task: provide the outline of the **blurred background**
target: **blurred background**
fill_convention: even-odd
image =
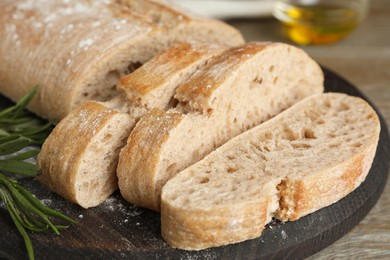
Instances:
[[[362,9],[357,8],[352,10],[345,6],[335,12],[330,12],[331,22],[323,18],[329,15],[329,10],[314,8],[304,10],[292,6],[285,5],[284,1],[277,1],[280,5],[275,16],[275,1],[263,0],[231,1],[217,0],[212,1],[200,0],[191,1],[181,0],[176,0],[198,13],[212,17],[223,19],[241,31],[247,41],[271,41],[284,42],[300,46],[313,58],[322,65],[333,71],[350,82],[363,92],[376,106],[383,115],[389,126],[390,118],[390,0],[371,0],[369,5],[363,5]],[[346,235],[327,248],[309,258],[310,260],[317,259],[390,259],[390,186],[388,182],[384,192],[376,205],[362,222]],[[318,1],[314,0],[303,0],[302,3],[312,5]],[[309,26],[313,21],[320,24],[317,28]],[[341,5],[351,1],[338,0]],[[360,6],[361,1],[355,1],[356,5]],[[326,28],[329,23],[334,26]],[[298,23],[305,20],[304,25]],[[326,35],[318,35],[322,33]]]

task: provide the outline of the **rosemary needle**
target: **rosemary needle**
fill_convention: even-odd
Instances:
[[[38,118],[34,115],[25,109],[37,91],[37,87],[34,87],[32,91],[21,99],[13,106],[0,111],[0,201],[4,202],[5,207],[19,232],[23,237],[28,255],[30,259],[34,259],[34,253],[32,243],[27,231],[39,232],[44,231],[51,230],[58,235],[60,229],[68,228],[68,225],[59,225],[53,224],[50,218],[55,218],[60,219],[68,223],[76,223],[75,221],[61,213],[50,208],[44,205],[15,180],[8,177],[3,174],[14,174],[24,176],[36,176],[39,169],[36,164],[25,160],[32,158],[39,153],[39,149],[25,150],[32,145],[41,145],[50,133],[53,127],[51,123]]]

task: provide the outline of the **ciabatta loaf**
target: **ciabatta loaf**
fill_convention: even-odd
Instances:
[[[118,94],[115,88],[121,76],[127,74],[160,52],[166,49],[174,43],[183,41],[220,43],[234,46],[244,42],[240,33],[223,22],[202,18],[178,8],[170,1],[144,0],[125,0],[121,1],[107,0],[73,0],[63,1],[41,0],[1,0],[0,5],[0,92],[16,101],[37,84],[41,86],[29,109],[46,118],[60,120],[74,108],[87,100],[107,101]]]
[[[374,110],[362,99],[341,94],[329,93],[307,98],[268,121],[234,138],[199,162],[184,170],[166,184],[162,192],[161,207],[162,235],[167,242],[174,247],[191,250],[196,250],[234,243],[260,236],[265,225],[274,217],[283,221],[294,220],[327,206],[341,199],[361,184],[369,171],[376,151],[380,129],[379,120]]]
[[[126,140],[138,119],[148,113],[152,107],[166,109],[173,105],[173,95],[176,87],[198,69],[205,65],[211,58],[224,50],[224,46],[212,44],[188,43],[175,44],[166,51],[156,56],[147,62],[134,72],[121,79],[119,88],[126,92],[127,97],[123,94],[108,102],[89,101],[74,110],[59,123],[44,144],[38,158],[38,163],[41,168],[41,175],[37,178],[52,190],[71,201],[85,208],[97,206],[118,188],[116,170],[120,149],[126,144]]]
[[[279,113],[305,97],[323,92],[323,76],[320,67],[300,49],[285,44],[275,43],[249,43],[238,47],[231,48],[210,60],[209,64],[197,71],[186,81],[177,88],[175,97],[178,102],[177,106],[165,112],[161,111],[156,111],[142,118],[131,133],[126,146],[121,150],[117,173],[119,180],[119,188],[124,198],[132,203],[159,211],[161,190],[165,183],[178,172],[201,159],[210,152],[233,137]]]

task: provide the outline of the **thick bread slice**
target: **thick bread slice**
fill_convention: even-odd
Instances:
[[[185,80],[197,69],[205,65],[209,59],[221,52],[226,47],[217,45],[180,43],[174,45],[164,52],[151,59],[134,72],[121,80],[120,88],[134,94],[127,99],[123,94],[108,102],[89,101],[66,116],[56,127],[44,144],[38,159],[38,163],[41,168],[39,179],[51,189],[71,201],[85,208],[97,206],[107,198],[117,187],[116,167],[120,149],[126,144],[126,140],[138,119],[146,114],[154,106],[162,108],[169,108],[174,91],[181,81]],[[68,142],[69,137],[75,138]],[[104,114],[104,120],[99,117]]]
[[[163,189],[161,206],[162,234],[165,240],[174,247],[191,250],[195,250],[224,245],[258,237],[267,223],[274,217],[284,221],[295,220],[341,199],[361,184],[369,171],[376,151],[380,129],[379,120],[374,110],[362,99],[335,93],[328,93],[307,98],[270,120],[236,137],[225,144],[199,162],[184,170],[166,184]]]
[[[121,150],[117,173],[119,181],[119,187],[124,198],[132,203],[159,211],[161,189],[168,179],[172,177],[181,170],[201,159],[207,154],[228,140],[242,132],[270,118],[300,100],[310,95],[323,92],[323,77],[322,72],[318,65],[301,50],[285,44],[275,43],[249,43],[245,45],[229,49],[212,59],[209,64],[196,72],[185,82],[178,87],[176,97],[179,101],[178,105],[164,114],[156,113],[142,119],[130,135],[127,145]],[[178,119],[172,121],[172,117]]]
[[[38,157],[38,164],[41,169],[41,173],[37,178],[52,190],[70,201],[77,203],[86,208],[97,205],[104,201],[111,193],[117,189],[117,178],[115,174],[106,174],[115,172],[118,158],[119,150],[126,143],[126,138],[130,132],[129,125],[135,125],[135,118],[124,112],[126,107],[121,108],[123,103],[119,97],[109,102],[103,102],[91,101],[87,102],[71,112],[65,119],[58,124],[43,145],[42,149]]]
[[[118,88],[124,91],[129,101],[146,108],[157,108],[166,110],[175,104],[173,97],[177,86],[189,78],[194,72],[207,64],[211,58],[217,55],[227,48],[228,46],[212,44],[207,44],[181,43],[171,47],[160,55],[152,59],[148,62],[132,73],[122,78],[121,79]]]
[[[84,0],[54,1],[46,0],[2,0],[0,4],[1,15],[0,20],[0,92],[16,101],[38,83],[42,87],[29,108],[45,118],[60,120],[78,105],[87,100],[107,101],[118,94],[115,87],[120,77],[132,71],[158,53],[168,48],[172,43],[185,41],[222,43],[228,45],[235,45],[243,43],[243,38],[238,31],[224,23],[215,20],[205,19],[180,10],[171,3],[147,0],[98,0],[94,1]]]

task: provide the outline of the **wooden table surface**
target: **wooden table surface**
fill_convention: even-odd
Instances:
[[[331,45],[313,46],[305,46],[301,47],[312,57],[321,64],[337,73],[358,87],[380,110],[389,126],[390,120],[390,0],[372,0],[368,17],[350,36],[340,42]],[[330,246],[309,258],[314,259],[390,259],[390,182],[388,181],[384,191],[378,202],[363,221],[350,232]],[[263,18],[261,19],[232,20],[227,21],[240,30],[244,35],[247,41],[274,41],[292,43],[281,34],[280,24],[274,18]]]

